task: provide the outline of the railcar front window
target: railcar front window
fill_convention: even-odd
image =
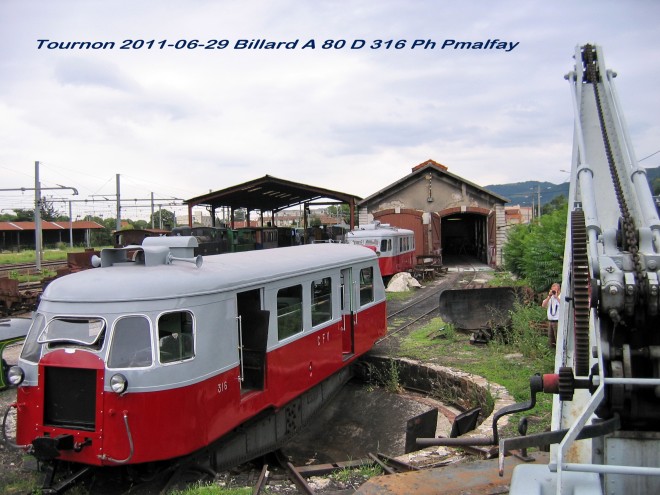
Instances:
[[[189,359],[194,357],[194,344],[193,321],[192,313],[186,311],[163,314],[158,321],[159,353],[161,363],[167,363]]]
[[[146,317],[138,316],[130,316],[119,319],[115,324],[108,363],[108,368],[122,368],[147,367],[152,364],[152,355],[151,334],[149,321]]]
[[[360,305],[363,306],[371,302],[373,302],[374,298],[373,277],[373,267],[365,268],[360,270]]]
[[[313,281],[311,285],[312,301],[311,311],[312,315],[312,326],[317,326],[332,319],[332,291],[331,278],[327,277],[320,280]]]
[[[100,347],[101,340],[105,329],[105,321],[100,318],[68,317],[55,317],[49,321],[44,329],[39,336],[38,343],[70,343],[88,346],[95,346]]]
[[[293,286],[279,289],[277,295],[277,310],[278,332],[278,338],[280,341],[303,331],[302,302],[302,285]]]
[[[37,342],[38,338],[43,331],[46,320],[43,314],[37,314],[35,317],[27,336],[21,353],[21,358],[31,362],[38,362],[41,354],[42,345]]]

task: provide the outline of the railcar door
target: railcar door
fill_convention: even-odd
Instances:
[[[354,351],[354,332],[357,316],[358,300],[356,296],[356,290],[354,282],[353,269],[349,268],[341,270],[341,297],[342,319],[342,352],[345,357],[350,356]]]
[[[237,293],[236,300],[237,307],[240,378],[241,393],[263,390],[265,386],[266,360],[266,354],[268,334],[269,312],[261,309],[261,289],[256,289]]]

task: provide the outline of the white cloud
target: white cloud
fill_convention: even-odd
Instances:
[[[122,174],[122,194],[145,198],[151,193],[187,198],[267,174],[366,196],[407,174],[414,165],[431,158],[448,166],[451,172],[481,185],[537,179],[557,182],[567,177],[559,171],[570,165],[573,121],[568,85],[562,77],[572,68],[575,45],[593,41],[603,46],[608,65],[619,72],[617,86],[639,157],[659,150],[657,118],[660,102],[655,85],[659,76],[656,20],[660,13],[658,2],[644,1],[623,5],[616,1],[534,2],[340,1],[172,1],[60,2],[7,0],[0,5],[0,71],[0,168],[5,188],[29,186],[29,174],[36,159],[45,162],[42,181],[50,185],[65,182],[80,188],[81,194],[114,193],[114,174]],[[141,50],[37,50],[38,39],[61,41],[103,41],[144,40]],[[317,41],[316,50],[238,50],[231,48],[237,40]],[[478,42],[494,39],[521,43],[512,51],[438,49],[443,39]],[[229,39],[225,50],[159,49],[159,41]],[[319,48],[325,39],[367,42],[362,50]],[[438,44],[435,50],[409,49],[414,39],[432,39]],[[0,196],[0,206],[5,209],[18,200],[10,194]],[[658,155],[644,162],[644,166],[660,166]],[[374,51],[367,47],[380,38],[383,48]],[[396,50],[396,40],[406,40],[406,49]]]

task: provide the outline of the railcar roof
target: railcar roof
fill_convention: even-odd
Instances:
[[[213,293],[243,287],[307,273],[376,259],[375,253],[365,247],[346,244],[314,244],[300,246],[206,256],[200,269],[185,261],[175,261],[169,265],[148,266],[140,265],[122,265],[90,269],[54,280],[45,290],[41,300],[56,302],[108,302],[148,300]]]

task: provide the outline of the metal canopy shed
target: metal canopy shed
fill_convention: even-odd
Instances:
[[[306,211],[310,204],[321,205],[348,204],[350,209],[350,229],[355,228],[355,205],[362,198],[345,193],[280,179],[269,175],[260,178],[217,191],[186,200],[188,207],[189,225],[192,225],[192,209],[196,206],[207,206],[211,211],[211,218],[215,225],[215,209],[226,207],[231,209],[231,222],[233,227],[235,210],[245,208],[249,211],[259,211],[263,225],[263,213],[269,211],[272,215],[271,221],[274,225],[274,213],[297,205],[304,204]],[[334,200],[331,202],[318,202],[322,199]]]

